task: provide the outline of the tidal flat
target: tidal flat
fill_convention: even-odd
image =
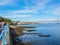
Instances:
[[[20,41],[19,38],[17,40],[16,37],[19,37],[25,35],[29,35],[27,36],[32,35],[36,35],[40,37],[50,37],[50,35],[47,35],[39,33],[34,33],[36,30],[33,29],[37,27],[35,26],[10,26],[10,29],[12,33],[12,38],[13,40],[12,41],[14,45],[33,45],[29,42],[30,43],[23,43],[21,39]],[[27,33],[23,31],[25,31],[29,32]],[[18,42],[15,41],[18,40]],[[27,29],[29,30],[24,30]],[[31,31],[31,29],[32,29],[32,30]]]

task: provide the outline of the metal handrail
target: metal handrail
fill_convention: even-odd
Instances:
[[[9,24],[7,23],[4,27],[1,34],[0,33],[0,38],[2,41],[2,45],[10,45],[9,38]]]

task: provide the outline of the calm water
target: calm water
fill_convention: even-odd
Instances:
[[[33,26],[37,28],[24,28],[26,29],[22,32],[27,33],[37,33],[49,35],[48,34],[50,35],[50,37],[41,37],[36,34],[28,34],[30,35],[26,34],[25,34],[19,37],[19,39],[21,39],[23,43],[32,43],[32,45],[60,45],[60,22],[59,24],[55,23],[46,23],[42,24],[34,24],[22,25],[18,25],[21,26]],[[35,31],[29,32],[25,30],[37,30]]]

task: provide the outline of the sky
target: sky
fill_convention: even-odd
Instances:
[[[53,20],[57,20],[57,16],[59,21],[60,20],[59,16],[60,18],[60,0],[0,0],[0,16],[6,18],[10,18],[11,20],[20,21],[44,21]]]

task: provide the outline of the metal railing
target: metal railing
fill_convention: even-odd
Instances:
[[[1,38],[2,44],[0,45],[10,45],[10,39],[9,35],[10,37],[9,30],[9,24],[7,23],[4,27],[0,35],[0,40]]]

